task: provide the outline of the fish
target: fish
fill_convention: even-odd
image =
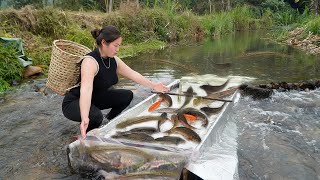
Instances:
[[[223,108],[225,104],[225,102],[223,105],[217,108],[207,107],[203,107],[199,109],[204,112],[207,116],[209,116],[219,113]]]
[[[159,170],[155,171],[146,171],[134,173],[128,173],[124,175],[123,175],[113,178],[109,179],[108,177],[109,180],[129,179],[143,179],[147,178],[148,179],[152,179],[158,177],[160,177],[162,179],[166,177],[167,178],[169,178],[176,179],[179,174],[177,174],[177,172],[165,170]]]
[[[159,131],[155,128],[151,127],[137,127],[139,128],[134,128],[128,131],[129,132],[135,132],[149,134],[149,135],[155,133]]]
[[[178,145],[186,142],[185,141],[185,140],[179,137],[171,136],[162,136],[164,137],[157,138],[154,140],[160,143],[165,143]]]
[[[190,86],[184,94],[185,94],[185,101],[181,107],[178,109],[181,109],[187,105],[191,100],[193,98],[194,92],[192,87]]]
[[[166,102],[167,106],[170,107],[172,106],[172,99],[168,94],[162,93],[158,95],[160,96],[159,97],[163,100],[161,101]]]
[[[172,129],[166,132],[169,134],[179,134],[186,138],[188,140],[190,140],[196,143],[200,143],[201,141],[201,139],[199,135],[194,131],[189,128],[183,127],[177,127],[173,129]]]
[[[234,87],[230,88],[224,91],[213,93],[207,96],[204,97],[213,98],[223,98],[231,95],[235,93],[234,92],[239,88],[237,87]],[[200,104],[207,104],[213,102],[213,100],[205,99],[204,99],[200,97],[196,97],[193,101],[193,105],[196,106]]]
[[[208,119],[207,116],[198,110],[194,108],[188,107],[190,108],[185,108],[180,111],[179,113],[182,114],[187,114],[195,116],[200,120],[202,121],[202,125],[203,127],[207,127],[208,123]],[[178,117],[181,117],[181,115],[179,116],[178,114]]]
[[[178,121],[184,126],[191,129],[196,129],[196,128],[190,125],[184,115],[185,113],[180,110],[177,114]]]
[[[82,165],[81,163],[81,168],[83,168],[83,164],[94,164],[95,168],[95,170],[99,169],[103,169],[109,172],[116,172],[120,173],[127,172],[134,172],[140,167],[147,163],[152,162],[153,162],[153,160],[149,161],[147,161],[144,157],[133,154],[126,152],[124,152],[120,150],[121,151],[96,151],[89,153],[93,161],[94,159],[94,163],[93,163],[88,159],[85,161],[84,159]],[[93,168],[88,168],[87,171],[92,172]]]
[[[177,108],[160,108],[162,109],[158,109],[153,112],[163,113],[164,112],[169,113],[173,113],[177,111],[179,109]]]
[[[124,152],[142,157],[148,162],[156,158],[152,155],[138,148],[131,147],[119,145],[113,144],[115,145],[109,146],[111,145],[93,145],[86,147],[86,148],[90,155],[91,154],[94,152]]]
[[[136,172],[153,171],[165,170],[172,171],[176,171],[179,175],[179,171],[177,171],[178,165],[183,159],[182,159],[178,157],[177,162],[176,160],[168,159],[167,158],[161,159],[161,158],[144,164],[144,165],[138,168]]]
[[[159,100],[157,101],[151,105],[148,109],[148,113],[149,112],[153,111],[159,107],[160,107],[162,100]]]
[[[228,84],[230,80],[229,78],[226,82],[219,86],[205,85],[201,85],[200,88],[204,90],[207,94],[208,95],[221,90],[226,87],[227,83]]]
[[[187,114],[183,114],[185,118],[186,118],[188,122],[193,122],[198,119],[197,118],[197,117],[193,115]]]
[[[178,117],[175,113],[173,116],[172,114],[170,121],[172,121],[173,125],[171,129],[169,130],[167,131],[171,131],[170,130],[173,129],[179,125],[179,122]]]
[[[167,119],[167,113],[162,113],[161,116],[142,116],[128,119],[116,125],[116,128],[121,129],[121,128],[125,128],[131,125],[145,122],[157,120]]]
[[[166,121],[170,119],[162,119],[158,121],[158,130],[160,133],[160,128],[162,124],[166,122]]]
[[[230,62],[225,62],[227,63],[214,63],[214,65],[216,65],[220,67],[220,68],[224,68],[229,67],[232,65]]]
[[[153,137],[149,135],[144,133],[134,132],[126,132],[128,133],[122,132],[124,133],[115,134],[117,135],[112,135],[111,138],[118,139],[125,139],[137,141],[148,142],[153,142],[154,140],[154,138]]]
[[[168,107],[171,107],[172,105],[172,99],[168,94],[162,93],[158,95],[160,96],[159,97],[160,99],[154,103],[148,108],[148,112],[149,112],[156,110],[159,106],[160,108],[161,103],[164,102],[166,103]]]
[[[119,154],[105,152],[103,151],[97,151],[93,152],[89,155],[97,161],[104,164],[106,163],[113,162],[112,165],[112,166],[119,167],[119,164],[121,164],[120,160],[121,158]]]

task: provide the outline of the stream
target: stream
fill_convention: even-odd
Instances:
[[[227,116],[227,122],[221,130],[220,144],[211,148],[224,154],[224,143],[229,140],[237,144],[236,152],[238,159],[237,179],[267,180],[272,179],[313,180],[320,179],[320,89],[314,91],[302,92],[297,91],[283,92],[276,92],[271,98],[262,100],[255,100],[248,96],[242,96]],[[253,84],[264,84],[281,81],[292,82],[299,82],[303,80],[320,79],[320,57],[309,55],[291,47],[272,43],[262,38],[265,32],[247,32],[234,35],[215,40],[207,40],[199,44],[184,46],[171,46],[158,51],[142,54],[136,57],[127,58],[123,59],[130,67],[152,80],[168,84],[176,79],[186,76],[211,74],[223,77],[232,76],[248,77],[254,79]],[[15,89],[0,97],[0,179],[85,179],[76,174],[71,174],[68,168],[66,148],[68,144],[74,141],[74,136],[79,134],[79,124],[66,119],[62,114],[61,105],[63,97],[48,90],[46,95],[36,90],[45,85],[46,80],[41,78],[27,81]],[[134,93],[134,98],[128,109],[152,94],[149,89],[141,86],[121,77],[117,87],[131,89]],[[226,138],[231,134],[236,133],[236,141]],[[231,132],[230,128],[236,130]]]

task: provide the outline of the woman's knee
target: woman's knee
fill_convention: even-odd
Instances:
[[[87,131],[92,130],[90,129],[98,128],[102,123],[103,119],[103,115],[101,111],[100,110],[98,111],[92,111],[89,113],[89,117],[90,121],[89,122],[89,126]]]
[[[91,121],[98,124],[102,124],[101,123],[103,119],[103,115],[101,111],[99,110],[95,110],[97,111],[90,111],[89,115],[90,123]]]
[[[131,102],[133,98],[133,92],[130,90],[121,90],[119,94],[118,95],[117,100],[120,106],[128,106]]]
[[[70,120],[80,122],[81,120],[79,107],[76,102],[70,102],[72,103],[64,104],[62,106],[62,112],[65,117]]]
[[[133,98],[133,92],[130,90],[128,90],[128,99],[127,97],[128,106],[130,104]]]

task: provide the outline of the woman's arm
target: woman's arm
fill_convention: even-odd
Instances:
[[[169,90],[169,88],[162,83],[156,83],[149,80],[143,76],[139,73],[130,68],[129,66],[124,63],[119,57],[116,58],[118,67],[117,68],[117,73],[136,82],[137,83],[147,87],[149,87],[153,89],[158,92],[165,92]]]
[[[91,104],[91,100],[93,87],[93,81],[95,74],[97,71],[97,64],[93,59],[89,58],[85,58],[82,63],[81,66],[81,77],[80,94],[80,98],[79,102],[81,119],[80,129],[82,137],[85,138],[86,136],[86,131],[88,127],[89,123],[89,113]]]

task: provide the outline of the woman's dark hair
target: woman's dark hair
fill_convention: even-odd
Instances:
[[[92,30],[91,33],[94,39],[96,39],[96,43],[99,47],[100,46],[103,39],[108,43],[110,43],[119,38],[120,36],[121,38],[121,34],[120,32],[116,27],[112,26],[107,26],[101,29],[102,30],[96,29]]]

